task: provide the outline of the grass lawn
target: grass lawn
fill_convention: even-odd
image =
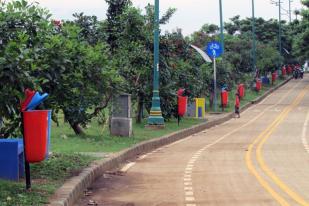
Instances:
[[[41,163],[31,165],[32,191],[28,193],[25,189],[25,183],[24,179],[19,182],[12,182],[0,180],[0,206],[34,206],[43,205],[48,203],[48,197],[50,197],[58,187],[60,187],[66,179],[71,177],[79,173],[81,169],[89,165],[94,159],[94,158],[82,155],[72,154],[53,154],[49,159]]]
[[[52,130],[52,137],[51,139],[52,151],[65,153],[82,152],[103,152],[105,153],[116,152],[129,147],[140,142],[165,135],[181,129],[187,128],[202,122],[204,120],[194,119],[182,119],[180,125],[177,124],[177,120],[173,119],[172,121],[166,122],[165,129],[154,131],[145,127],[146,121],[142,124],[133,124],[134,136],[130,138],[122,137],[114,137],[110,136],[108,128],[103,129],[103,126],[99,125],[96,121],[93,121],[85,131],[87,135],[84,137],[77,137],[67,123],[62,124],[58,127],[55,125],[53,125]]]

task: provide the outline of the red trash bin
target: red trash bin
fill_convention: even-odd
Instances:
[[[273,72],[272,75],[272,82],[273,84],[276,80],[277,76],[276,72]]]
[[[238,87],[238,91],[240,98],[243,98],[245,95],[245,89],[244,84],[239,84]]]
[[[36,92],[29,89],[26,89],[25,92],[25,98],[21,103],[21,111],[25,111],[28,105],[31,101]]]
[[[256,83],[256,90],[259,91],[261,90],[262,86],[262,81],[261,80],[257,80]]]
[[[282,70],[282,76],[286,76],[287,72],[285,67],[283,67]]]
[[[187,101],[188,97],[184,96],[178,96],[178,114],[181,118],[182,117],[186,114],[187,108]]]
[[[287,72],[289,75],[292,74],[293,70],[291,66],[289,65],[287,69]]]
[[[25,152],[26,156],[26,160],[30,163],[34,163],[43,161],[45,159],[47,150],[48,135],[48,131],[49,111],[47,110],[35,110],[31,111],[23,111],[24,130]]]
[[[226,107],[228,104],[228,92],[226,90],[222,90],[224,91],[221,91],[221,103],[222,107]]]

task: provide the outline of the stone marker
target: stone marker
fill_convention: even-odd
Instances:
[[[133,132],[132,128],[131,107],[131,95],[127,94],[122,94],[115,98],[113,102],[112,112],[111,125],[111,130],[110,128],[111,135],[117,136],[130,137],[132,136]]]

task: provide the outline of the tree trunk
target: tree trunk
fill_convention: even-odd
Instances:
[[[137,113],[136,116],[136,123],[138,124],[142,123],[143,116],[143,112],[144,98],[143,94],[139,94],[138,97]]]
[[[84,135],[85,134],[81,126],[77,123],[71,123],[70,121],[70,125],[71,127],[74,131],[76,135]]]

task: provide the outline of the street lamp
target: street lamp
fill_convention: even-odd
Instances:
[[[290,0],[289,1],[289,23],[291,23],[292,19],[291,14],[292,10],[291,12],[291,3],[294,1]]]
[[[223,51],[224,54],[224,35],[223,30],[224,32],[223,17],[222,4],[222,0],[219,0],[220,14],[220,38],[221,44]]]
[[[279,52],[281,56],[282,54],[282,35],[281,20],[281,4],[283,3],[282,0],[274,1],[276,0],[271,0],[271,3],[274,4],[279,7],[279,29],[278,40]]]
[[[149,118],[148,119],[148,125],[152,127],[152,126],[157,127],[164,127],[164,118],[162,117],[162,113],[160,105],[159,86],[159,0],[155,0],[155,7],[154,28],[154,55],[153,76],[153,90],[152,105]]]
[[[252,61],[254,72],[256,69],[256,36],[255,31],[256,33],[255,28],[255,9],[254,0],[252,0],[252,33],[253,37],[252,35],[253,40],[252,45]]]

